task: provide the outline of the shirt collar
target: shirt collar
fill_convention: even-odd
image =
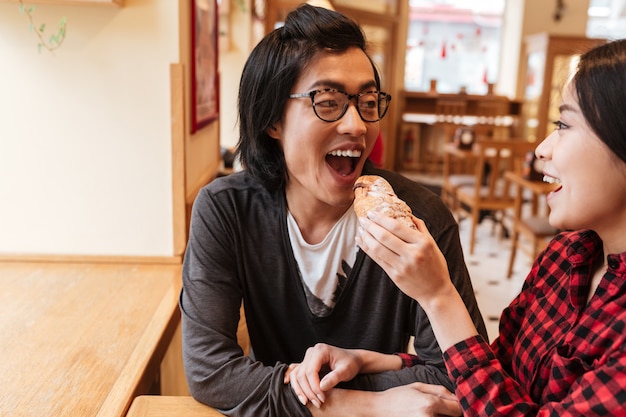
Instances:
[[[569,240],[567,244],[567,259],[571,266],[570,277],[570,295],[572,303],[580,307],[585,306],[591,278],[591,269],[593,265],[603,261],[604,254],[602,240],[592,229],[573,233],[569,236]],[[607,257],[607,272],[602,280],[607,280],[606,285],[610,282],[619,288],[626,287],[626,282],[624,278],[626,275],[626,252],[618,254],[609,254]]]

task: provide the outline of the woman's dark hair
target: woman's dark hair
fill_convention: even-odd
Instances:
[[[581,110],[587,122],[596,134],[622,161],[626,163],[626,39],[621,39],[604,44],[591,49],[581,56],[576,73],[573,78],[573,83],[577,92],[578,99]]]
[[[244,167],[270,189],[282,188],[287,184],[288,176],[284,155],[279,141],[269,136],[265,131],[282,118],[285,105],[292,88],[304,68],[322,53],[341,53],[352,47],[357,47],[366,52],[366,39],[361,29],[356,22],[337,12],[319,7],[303,4],[288,14],[284,26],[274,30],[262,39],[251,53],[244,67],[240,82],[238,100],[240,137],[236,151],[236,155]],[[380,90],[379,74],[370,58],[377,86]]]

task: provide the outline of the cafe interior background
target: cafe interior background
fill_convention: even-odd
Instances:
[[[216,7],[217,43],[215,109],[199,121],[191,99],[196,96],[193,72],[192,4],[207,8],[210,0],[47,0],[27,2],[36,25],[46,23],[48,34],[57,32],[57,22],[65,22],[66,35],[61,46],[51,51],[38,46],[39,40],[17,0],[0,0],[0,229],[0,266],[17,262],[180,263],[184,253],[190,208],[199,189],[225,170],[221,154],[237,142],[236,104],[238,81],[247,55],[261,35],[276,26],[297,2],[284,0],[220,0]],[[373,56],[383,75],[384,88],[394,96],[390,111],[381,125],[385,140],[384,167],[424,179],[418,169],[406,169],[400,128],[405,122],[400,99],[405,91],[428,92],[435,78],[437,93],[456,93],[462,90],[469,95],[485,95],[491,87],[494,94],[523,102],[519,87],[519,73],[524,64],[524,38],[539,33],[606,39],[626,37],[626,0],[409,0],[333,0],[333,7],[359,20],[373,45]],[[489,257],[507,259],[509,254],[488,249]],[[490,246],[498,241],[483,239]],[[504,279],[504,266],[498,274]]]

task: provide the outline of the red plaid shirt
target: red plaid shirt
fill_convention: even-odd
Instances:
[[[556,237],[536,260],[519,295],[503,312],[500,323],[500,335],[490,346],[480,337],[470,338],[448,349],[444,356],[450,377],[457,385],[456,393],[466,416],[599,416],[615,415],[626,416],[626,253],[608,255],[608,269],[592,298],[586,303],[593,266],[603,262],[602,242],[593,231],[563,233]]]

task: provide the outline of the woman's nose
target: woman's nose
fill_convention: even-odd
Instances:
[[[538,159],[543,160],[550,159],[552,151],[552,142],[555,136],[559,133],[555,130],[542,141],[538,145],[535,150],[535,154]]]

